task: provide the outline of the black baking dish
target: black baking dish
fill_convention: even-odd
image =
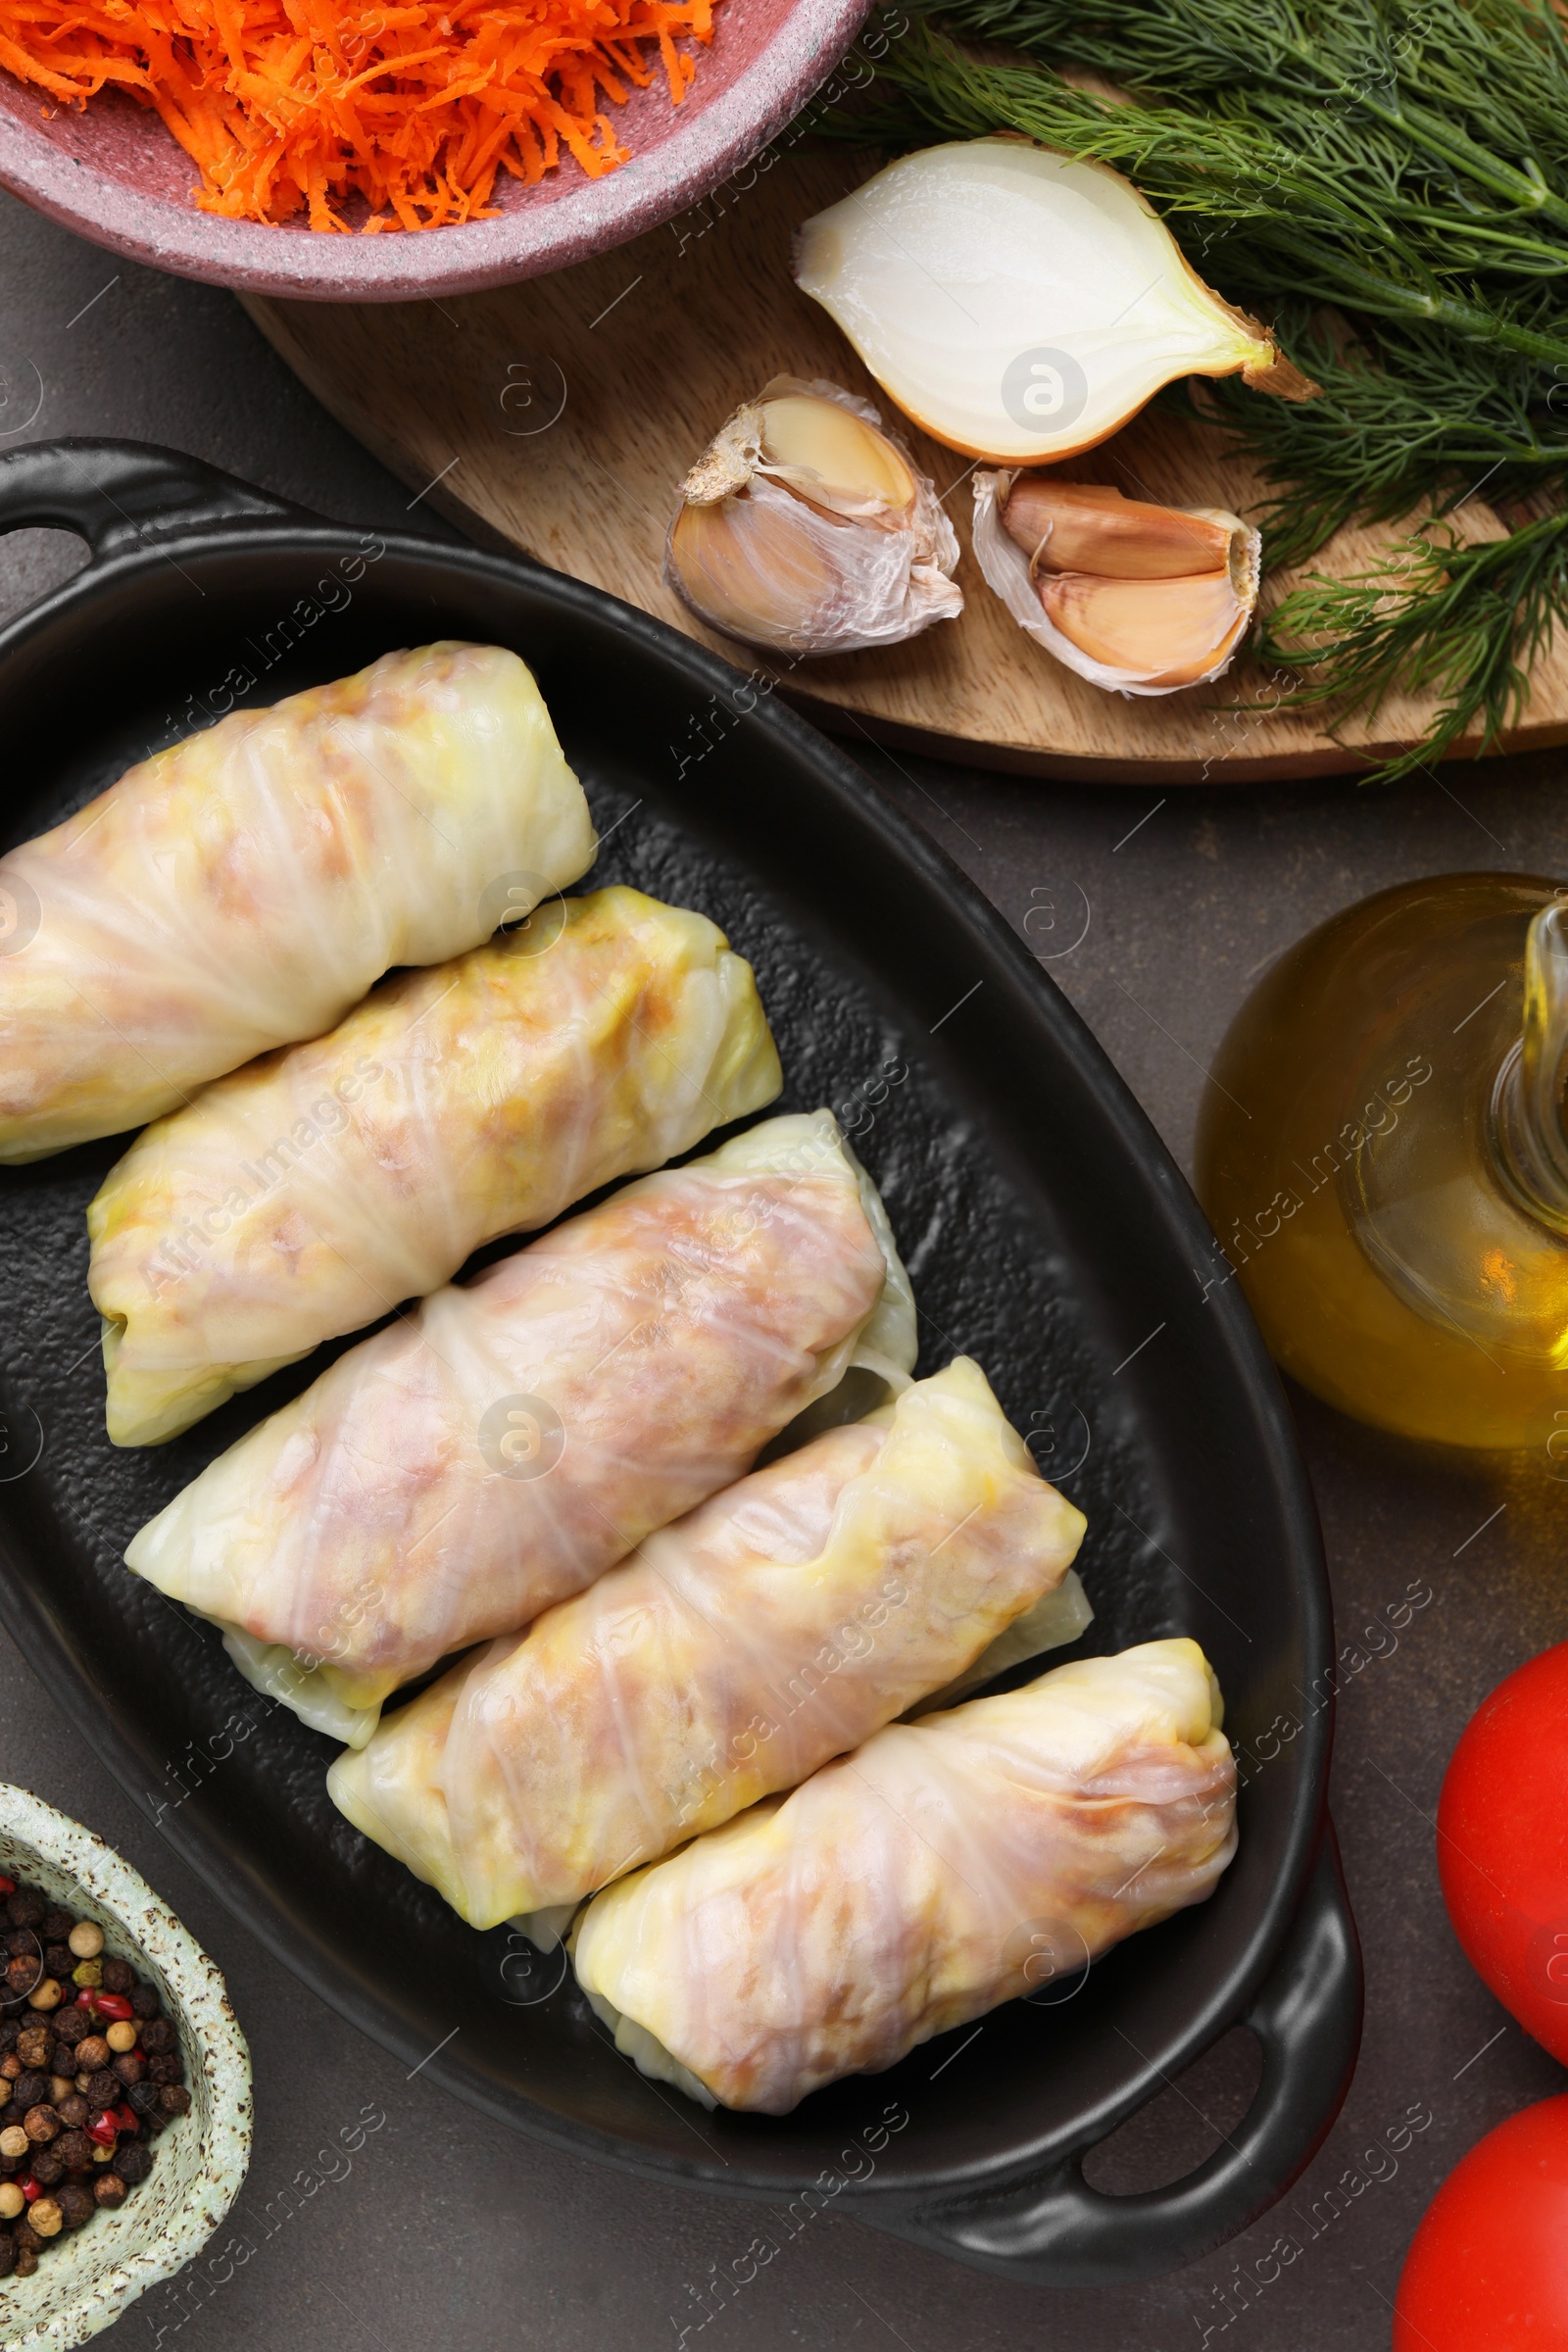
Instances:
[[[328,1744],[238,1681],[216,1638],[119,1565],[128,1536],[211,1456],[319,1368],[297,1366],[165,1447],[119,1453],[106,1443],[82,1211],[121,1143],[91,1145],[0,1177],[7,1312],[0,1348],[0,1612],[24,1650],[139,1805],[274,1952],[345,2015],[454,2092],[521,2131],[635,2170],[784,2200],[829,2175],[844,2211],[1009,2276],[1073,2285],[1152,2274],[1192,2260],[1259,2212],[1306,2163],[1345,2095],[1360,2022],[1359,1956],[1326,1823],[1331,1621],[1316,1520],[1281,1392],[1235,1284],[1211,1285],[1212,1244],[1181,1176],[1087,1030],[1004,922],[838,751],[743,675],[634,610],[525,561],[332,525],[167,451],[86,440],[19,450],[0,461],[0,529],[52,523],[89,541],[88,567],[0,634],[6,843],[42,830],[143,755],[227,710],[352,670],[387,649],[453,635],[513,645],[534,667],[607,840],[593,880],[624,879],[711,914],[755,964],[789,1077],[782,1107],[838,1107],[885,1195],[922,1303],[922,1368],[968,1349],[1092,1524],[1081,1565],[1098,1612],[1088,1648],[1191,1632],[1216,1664],[1244,1769],[1240,1855],[1210,1901],[1109,1954],[1072,1998],[1014,2004],[878,2076],[833,2085],[784,2120],[707,2114],[643,2080],[612,2047],[567,1977],[503,1932],[479,1936],[340,1819],[324,1794]],[[1166,2190],[1111,2199],[1083,2182],[1081,2154],[1239,2019],[1263,2042],[1263,2078],[1247,2119],[1201,2170]]]

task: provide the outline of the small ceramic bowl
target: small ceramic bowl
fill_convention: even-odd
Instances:
[[[50,2245],[31,2278],[0,2280],[0,2339],[7,2352],[67,2352],[113,2323],[148,2287],[177,2271],[199,2251],[224,2217],[244,2180],[252,2139],[250,2057],[216,1965],[135,1870],[89,1831],[24,1790],[0,1783],[0,1872],[32,1886],[104,1929],[106,1957],[123,1958],[152,1983],[178,2034],[193,2104],[188,2115],[164,2129],[151,2172],[116,2211],[100,2211],[76,2234]]]
[[[661,74],[611,112],[631,161],[595,180],[566,157],[533,188],[504,175],[498,182],[496,219],[410,233],[345,234],[221,219],[195,209],[192,165],[157,117],[122,92],[106,91],[82,109],[51,104],[0,70],[0,184],[81,235],[134,261],[263,296],[348,302],[412,300],[481,289],[565,267],[672,220],[747,163],[790,121],[842,58],[867,14],[870,0],[723,0],[689,92],[677,108],[670,103]]]

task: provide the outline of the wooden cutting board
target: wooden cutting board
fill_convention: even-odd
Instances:
[[[573,269],[486,294],[403,305],[343,306],[247,299],[249,313],[314,394],[404,481],[480,541],[508,544],[639,605],[747,667],[769,672],[801,707],[832,729],[1001,768],[1086,781],[1238,782],[1357,769],[1425,730],[1425,705],[1391,699],[1372,729],[1354,720],[1329,734],[1320,714],[1281,710],[1266,678],[1244,662],[1219,685],[1150,701],[1103,694],[1062,668],[1020,630],[981,578],[968,547],[969,464],[899,418],[822,309],[796,290],[786,267],[794,228],[865,178],[875,159],[833,151],[773,155],[663,228]],[[945,496],[962,546],[963,615],[901,646],[781,667],[704,629],[662,582],[662,550],[678,481],[725,416],[776,373],[826,377],[878,403]],[[1217,505],[1246,515],[1259,504],[1256,476],[1212,428],[1147,416],[1062,473],[1177,505]],[[1538,666],[1526,720],[1502,749],[1538,748],[1568,741],[1568,649],[1556,641]],[[1349,529],[1315,559],[1315,568],[1342,574],[1364,568],[1397,533]],[[1494,538],[1503,526],[1473,497],[1456,517],[1467,538]]]

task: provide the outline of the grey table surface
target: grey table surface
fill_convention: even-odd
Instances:
[[[969,2352],[1368,2352],[1385,2345],[1402,2254],[1426,2202],[1463,2151],[1502,2117],[1565,2082],[1468,1970],[1447,1928],[1437,1882],[1432,1817],[1446,1757],[1471,1710],[1507,1671],[1565,1633],[1562,1489],[1540,1468],[1423,1453],[1357,1429],[1298,1395],[1293,1398],[1323,1519],[1342,1641],[1423,1577],[1436,1594],[1392,1651],[1349,1679],[1340,1701],[1332,1800],[1367,1963],[1366,2037],[1354,2085],[1327,2143],[1290,2196],[1242,2238],[1179,2276],[1134,2287],[1054,2296],[970,2272],[889,2239],[829,2206],[760,2267],[743,2259],[764,2212],[604,2171],[517,2138],[447,2098],[337,2018],[204,1889],[121,1790],[10,1644],[0,1642],[0,1772],[90,1825],[134,1861],[218,1957],[254,2053],[258,2119],[253,2164],[233,2224],[251,2247],[220,2288],[185,2278],[154,2290],[111,2331],[116,2345],[407,2352],[429,2344],[549,2345],[564,2352],[782,2352],[795,2345]],[[1072,789],[863,753],[876,779],[988,892],[1088,1021],[1185,1167],[1204,1067],[1250,984],[1274,953],[1335,910],[1391,881],[1462,868],[1561,873],[1568,867],[1567,754],[1467,766],[1386,793],[1339,781],[1248,790]],[[226,294],[120,263],[0,196],[0,449],[68,432],[150,438],[196,454],[345,520],[447,529],[316,407]],[[1096,2158],[1105,2187],[1152,2186],[1191,2170],[1244,2113],[1256,2072],[1250,2037],[1236,2034],[1166,2090]],[[0,541],[0,615],[19,610],[80,563],[74,540],[29,531]],[[279,2195],[368,2103],[386,2117],[343,2174],[291,2212]]]

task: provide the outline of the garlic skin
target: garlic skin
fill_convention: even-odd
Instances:
[[[940,145],[895,161],[850,197],[807,221],[797,236],[793,267],[798,285],[825,307],[893,400],[934,437],[964,454],[1009,465],[1059,460],[1096,446],[1141,410],[1161,386],[1181,376],[1241,374],[1253,387],[1307,399],[1316,389],[1284,359],[1264,329],[1208,288],[1189,267],[1169,232],[1133,185],[1111,170],[1010,137]]]
[[[812,659],[905,640],[962,611],[962,595],[951,576],[958,561],[957,539],[929,480],[918,472],[903,443],[883,429],[878,412],[833,384],[775,377],[756,400],[737,409],[688,474],[666,543],[664,581],[701,619],[724,633],[770,651]]]
[[[1058,661],[1094,685],[1131,697],[1163,695],[1215,680],[1226,672],[1252,620],[1260,582],[1260,533],[1221,509],[1167,509],[1125,499],[1117,492],[1004,472],[980,471],[974,478],[973,544],[982,574],[1022,627]]]

